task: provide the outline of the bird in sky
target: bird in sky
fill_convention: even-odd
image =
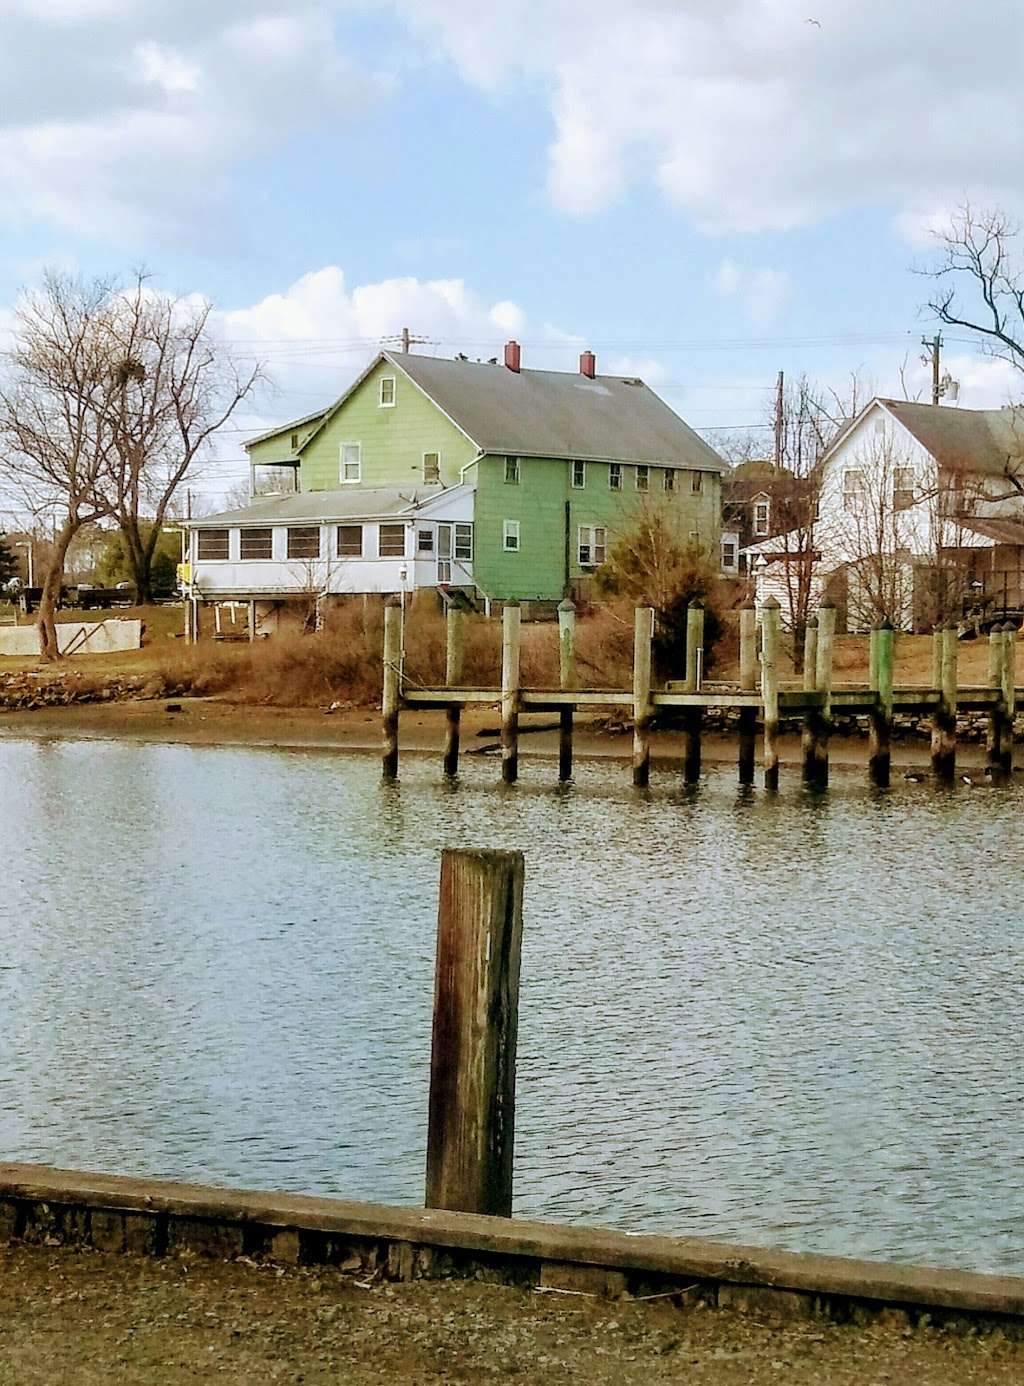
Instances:
[[[806,18],[805,23],[816,26],[820,30],[822,27],[821,23],[817,19],[811,18]]]

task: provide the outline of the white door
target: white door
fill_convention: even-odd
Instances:
[[[439,523],[437,527],[437,581],[439,585],[445,585],[451,583],[452,573],[452,525],[448,523]]]

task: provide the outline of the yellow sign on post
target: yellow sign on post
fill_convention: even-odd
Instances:
[[[188,562],[177,563],[176,574],[179,584],[186,585],[191,582],[191,564]]]

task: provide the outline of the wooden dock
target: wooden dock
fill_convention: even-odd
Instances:
[[[1016,628],[1009,622],[989,634],[988,684],[960,686],[957,677],[958,633],[951,627],[934,632],[932,686],[894,686],[894,630],[886,622],[870,632],[869,683],[863,686],[833,686],[834,607],[823,605],[807,625],[802,684],[780,681],[781,613],[777,602],[769,598],[758,616],[751,604],[740,611],[740,678],[734,683],[703,683],[703,607],[694,603],[687,615],[686,679],[652,687],[653,608],[640,607],[635,611],[632,690],[577,687],[574,652],[575,610],[568,600],[559,607],[559,688],[528,688],[520,680],[520,610],[514,602],[504,606],[500,686],[461,688],[464,613],[449,609],[445,687],[409,687],[402,670],[402,612],[396,603],[385,608],[383,718],[385,779],[398,777],[398,722],[402,707],[444,709],[447,715],[443,770],[451,778],[458,772],[461,709],[474,704],[500,706],[502,780],[512,784],[518,777],[518,720],[522,712],[558,712],[560,731],[558,779],[573,777],[573,717],[577,710],[608,708],[626,709],[633,723],[632,779],[639,788],[650,782],[650,723],[667,708],[681,714],[682,782],[692,785],[700,779],[703,712],[720,708],[738,713],[738,773],[740,784],[754,784],[757,732],[761,728],[763,785],[770,791],[779,788],[778,734],[782,721],[802,723],[802,780],[809,785],[827,786],[830,736],[836,715],[866,717],[869,731],[869,777],[881,788],[890,784],[892,727],[895,716],[907,714],[930,717],[932,774],[940,781],[953,781],[956,773],[956,729],[958,712],[987,713],[986,776],[1003,782],[1013,770],[1013,723],[1017,701],[1024,691],[1016,686]]]

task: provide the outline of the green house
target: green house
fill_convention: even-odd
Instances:
[[[444,359],[409,353],[381,352],[342,396],[323,410],[266,432],[248,443],[255,498],[250,506],[192,522],[190,566],[194,597],[212,601],[236,598],[279,603],[294,595],[460,589],[480,604],[510,599],[552,601],[585,594],[612,541],[654,503],[677,513],[680,532],[719,555],[722,459],[639,378],[597,374],[593,353],[583,352],[578,373],[522,369],[518,343],[508,343],[503,364]]]

